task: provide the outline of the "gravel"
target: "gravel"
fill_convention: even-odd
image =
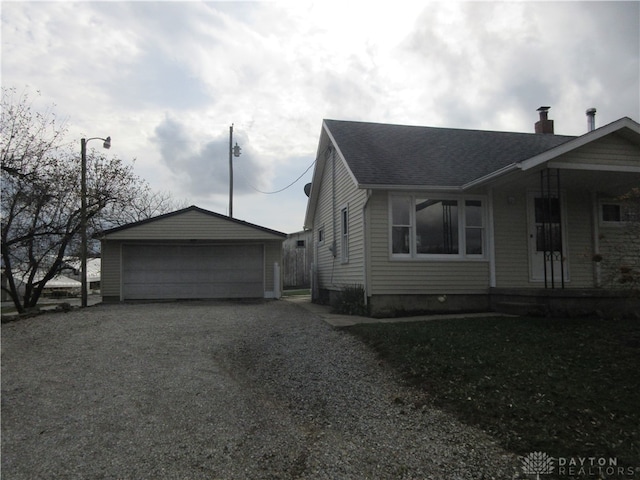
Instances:
[[[283,301],[227,302],[223,301],[116,305],[101,305],[67,313],[52,313],[2,325],[2,477],[7,480],[44,478],[89,479],[499,479],[518,478],[519,462],[516,457],[500,449],[490,437],[433,408],[411,402],[414,396],[358,339],[329,325],[297,305]]]

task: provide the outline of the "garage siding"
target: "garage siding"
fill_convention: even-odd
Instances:
[[[192,210],[176,215],[168,215],[164,217],[143,222],[108,234],[109,240],[175,240],[179,239],[188,240],[224,240],[235,241],[239,239],[252,241],[268,238],[279,238],[284,239],[286,235],[266,231],[236,219],[232,219],[219,215],[213,215],[197,210]]]

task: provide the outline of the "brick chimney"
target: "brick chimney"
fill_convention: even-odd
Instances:
[[[540,120],[535,123],[535,133],[540,134],[554,134],[554,121],[548,119],[548,110],[552,107],[546,106],[542,106],[537,109],[540,115]]]

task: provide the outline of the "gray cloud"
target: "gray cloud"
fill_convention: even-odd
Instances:
[[[425,87],[420,99],[424,104],[434,103],[441,114],[442,124],[483,129],[507,111],[521,123],[500,125],[501,129],[518,129],[529,131],[535,108],[543,104],[553,105],[555,113],[566,119],[583,116],[585,107],[597,106],[602,123],[615,120],[621,111],[638,119],[640,76],[638,63],[640,44],[638,24],[640,6],[638,2],[469,2],[461,4],[458,12],[447,17],[442,11],[430,7],[425,10],[403,44],[401,53],[412,62],[415,77],[424,79]]]
[[[202,142],[189,133],[187,126],[172,118],[166,118],[156,127],[154,141],[158,145],[161,156],[161,162],[173,172],[191,197],[205,197],[229,193],[229,136],[223,134],[210,141]],[[256,155],[245,135],[234,131],[234,142],[241,146],[241,157],[233,157],[234,185],[234,194],[240,195],[255,192],[251,187],[264,188],[265,168],[256,161]]]

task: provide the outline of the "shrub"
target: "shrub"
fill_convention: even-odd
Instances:
[[[365,291],[363,285],[356,284],[352,285],[343,286],[338,297],[332,306],[333,313],[366,316],[368,315],[368,309],[365,303]]]

